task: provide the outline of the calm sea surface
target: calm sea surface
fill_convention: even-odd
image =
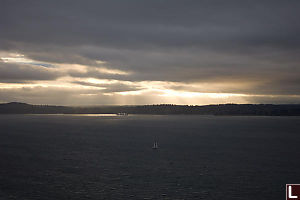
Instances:
[[[252,200],[285,199],[285,183],[300,183],[300,117],[234,117],[174,115],[170,116],[138,115],[121,116],[79,115],[0,115],[0,199],[16,199],[21,200],[44,199],[58,200],[71,199],[206,199],[227,200],[238,199]],[[156,139],[160,148],[154,151],[151,147]]]

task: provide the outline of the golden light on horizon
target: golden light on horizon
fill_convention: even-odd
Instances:
[[[44,90],[56,90],[72,91],[72,98],[82,97],[97,98],[102,95],[113,98],[114,102],[130,104],[142,101],[148,102],[159,103],[190,104],[199,104],[197,105],[216,103],[249,103],[247,99],[251,97],[258,97],[279,98],[275,95],[259,95],[243,93],[237,91],[251,91],[254,85],[257,87],[261,82],[248,80],[239,81],[227,80],[226,81],[220,80],[205,82],[186,82],[164,81],[152,80],[136,81],[124,78],[135,74],[135,72],[116,69],[108,67],[110,63],[100,60],[94,60],[97,66],[69,63],[43,62],[29,58],[25,55],[20,53],[0,52],[0,62],[9,64],[14,63],[22,69],[36,71],[40,73],[48,73],[55,74],[55,78],[48,80],[25,80],[19,83],[11,81],[0,83],[0,89],[7,91],[11,89],[20,90],[24,92],[28,90],[37,90],[37,92]],[[119,75],[124,77],[118,79]],[[45,95],[44,91],[41,95]]]

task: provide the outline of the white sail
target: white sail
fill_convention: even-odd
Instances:
[[[159,148],[158,147],[158,143],[155,141],[152,148],[155,149]]]

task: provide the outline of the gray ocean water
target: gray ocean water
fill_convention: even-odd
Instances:
[[[0,115],[0,199],[20,199],[24,200],[43,199],[163,199],[239,199],[251,200],[285,199],[285,183],[300,183],[300,117],[251,117],[174,115],[170,116],[139,115],[119,116],[76,115]],[[156,139],[160,148],[154,151],[151,147]]]

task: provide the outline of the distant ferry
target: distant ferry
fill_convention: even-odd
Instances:
[[[158,143],[155,141],[153,145],[152,149],[158,149]]]
[[[119,113],[117,113],[117,115],[122,116],[127,116],[128,114],[129,113],[121,112]]]

